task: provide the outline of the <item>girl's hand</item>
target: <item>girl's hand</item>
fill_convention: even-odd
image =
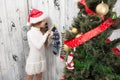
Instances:
[[[50,34],[51,34],[51,30],[49,30],[45,33]]]
[[[54,36],[51,36],[48,38],[53,39],[54,39]]]

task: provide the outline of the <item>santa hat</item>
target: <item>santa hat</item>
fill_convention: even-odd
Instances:
[[[36,9],[32,9],[28,17],[28,19],[27,26],[31,26],[29,25],[37,23],[45,19],[46,18],[46,14],[42,11],[40,11]]]

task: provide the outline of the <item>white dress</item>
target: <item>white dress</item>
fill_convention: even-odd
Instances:
[[[27,74],[30,75],[37,74],[44,71],[46,66],[45,50],[44,43],[46,41],[48,34],[46,33],[43,35],[40,30],[40,29],[33,27],[31,27],[31,28],[27,33],[28,42],[30,49],[28,57],[26,63],[26,68],[25,69]]]

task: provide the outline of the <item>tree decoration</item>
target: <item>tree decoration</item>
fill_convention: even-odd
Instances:
[[[111,41],[108,37],[105,41],[106,43],[110,43]]]
[[[73,55],[74,55],[72,51],[68,56],[66,64],[69,64],[73,59]]]
[[[106,15],[107,14],[109,10],[109,6],[106,4],[102,2],[103,3],[98,4],[96,8],[96,13],[101,16],[102,15]]]
[[[83,34],[81,33],[79,34],[77,34],[76,37],[77,38],[81,36]]]
[[[111,16],[113,20],[117,19],[117,15],[116,12],[112,12],[112,16]]]
[[[77,28],[75,28],[73,27],[71,31],[72,33],[76,34],[78,32]]]
[[[120,56],[120,50],[117,48],[112,48],[112,50],[114,53],[115,54],[118,56]]]
[[[67,64],[67,69],[69,69],[73,70],[74,68],[74,62],[72,61],[71,63]]]
[[[64,50],[64,46],[65,34],[65,28],[66,27],[62,26],[61,36],[61,40],[60,51],[60,59],[64,60],[65,59],[66,51]]]
[[[69,47],[66,45],[64,45],[64,50],[67,51],[69,50]]]
[[[67,70],[68,69],[72,69],[70,70],[74,69],[74,68],[73,55],[74,55],[73,52],[70,52],[67,58],[66,65]]]

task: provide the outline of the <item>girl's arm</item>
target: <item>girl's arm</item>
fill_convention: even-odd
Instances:
[[[53,43],[54,35],[53,37],[53,33],[52,31],[48,38],[48,46]]]
[[[35,47],[38,49],[40,49],[44,44],[49,34],[49,32],[46,32],[45,34],[40,37],[39,34],[33,35],[35,34],[27,34],[28,38],[28,39],[34,46]]]

